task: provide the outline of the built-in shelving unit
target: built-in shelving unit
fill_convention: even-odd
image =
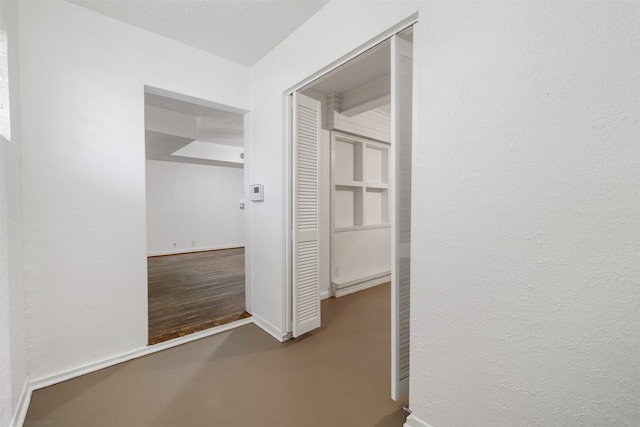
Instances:
[[[390,253],[389,164],[390,144],[334,130],[331,134],[331,209],[332,269],[331,278],[333,296],[340,296],[388,281],[390,265]]]
[[[332,136],[332,159],[333,163],[332,202],[334,214],[334,232],[349,231],[359,228],[378,228],[389,227],[389,145],[384,143],[333,131]]]

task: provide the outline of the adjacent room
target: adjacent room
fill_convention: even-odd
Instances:
[[[244,318],[249,316],[245,309],[244,214],[244,156],[243,115],[211,107],[209,102],[199,100],[183,101],[155,88],[146,88],[145,97],[146,185],[149,345],[155,344]]]

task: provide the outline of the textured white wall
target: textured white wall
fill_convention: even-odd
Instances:
[[[147,293],[146,260],[144,120],[144,84],[246,110],[249,106],[249,72],[247,68],[119,22],[63,1],[54,0],[20,2],[20,17],[23,126],[24,245],[29,361],[32,379],[36,380],[112,356],[145,347],[147,338]]]
[[[412,299],[411,404],[415,413],[434,426],[601,425],[640,425],[640,402],[638,298],[640,241],[639,122],[640,58],[638,4],[605,2],[551,3],[518,3],[433,5],[423,15],[415,36],[418,122],[414,180],[423,184],[415,190],[413,249]]]
[[[244,245],[244,211],[239,205],[244,199],[243,191],[244,173],[243,168],[235,168],[172,162],[146,160],[146,172],[147,254],[173,253],[196,250],[218,249],[228,247],[240,247]]]
[[[421,420],[434,426],[595,425],[636,425],[640,424],[638,362],[640,357],[637,313],[640,239],[638,183],[638,5],[634,3],[513,3],[343,2],[338,0],[330,3],[252,69],[252,155],[266,160],[250,167],[255,181],[265,183],[269,198],[250,212],[254,235],[254,311],[274,325],[282,325],[283,277],[282,235],[283,201],[283,91],[417,10],[421,13],[414,37],[416,129],[414,171],[414,232],[413,241],[411,403],[414,427]]]
[[[15,413],[22,390],[28,378],[25,332],[22,246],[21,155],[19,64],[18,33],[18,6],[16,2],[0,1],[0,18],[9,37],[9,79],[12,137],[10,142],[0,138],[0,425],[8,425]]]

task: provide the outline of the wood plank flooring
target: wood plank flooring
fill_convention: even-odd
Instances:
[[[244,248],[220,250],[153,257],[148,257],[148,289],[149,307],[148,311],[149,331],[149,344],[155,344],[250,316],[245,310]]]

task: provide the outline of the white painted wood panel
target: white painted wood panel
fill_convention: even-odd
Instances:
[[[390,143],[390,117],[386,114],[377,110],[372,110],[350,117],[344,115],[338,112],[329,110],[329,114],[334,118],[328,122],[334,124],[332,129],[342,131],[374,139],[380,141]]]
[[[293,284],[292,295],[293,299],[292,322],[293,336],[297,337],[320,326],[319,267],[319,166],[320,129],[321,123],[320,102],[300,94],[295,94],[294,125],[294,225]]]
[[[332,229],[332,250],[331,273],[334,296],[342,295],[350,292],[335,292],[348,281],[351,291],[366,288],[350,286],[360,281],[375,285],[383,282],[372,282],[371,278],[389,275],[391,260],[389,214],[389,192],[388,177],[389,145],[366,138],[332,131],[332,208],[333,212]],[[344,180],[353,177],[352,181]]]
[[[340,274],[334,274],[334,281],[354,280],[360,278],[365,278],[371,275],[390,271],[391,263],[391,256],[390,251],[391,243],[389,226],[388,227],[372,228],[356,229],[334,233],[334,266]]]
[[[411,186],[412,118],[412,71],[413,67],[411,43],[395,35],[392,39],[392,137],[391,166],[394,171],[391,175],[392,199],[393,204],[391,225],[392,241],[392,264],[391,268],[392,288],[392,379],[391,396],[397,401],[409,393],[410,289],[410,279],[411,257],[410,251],[411,235]]]

